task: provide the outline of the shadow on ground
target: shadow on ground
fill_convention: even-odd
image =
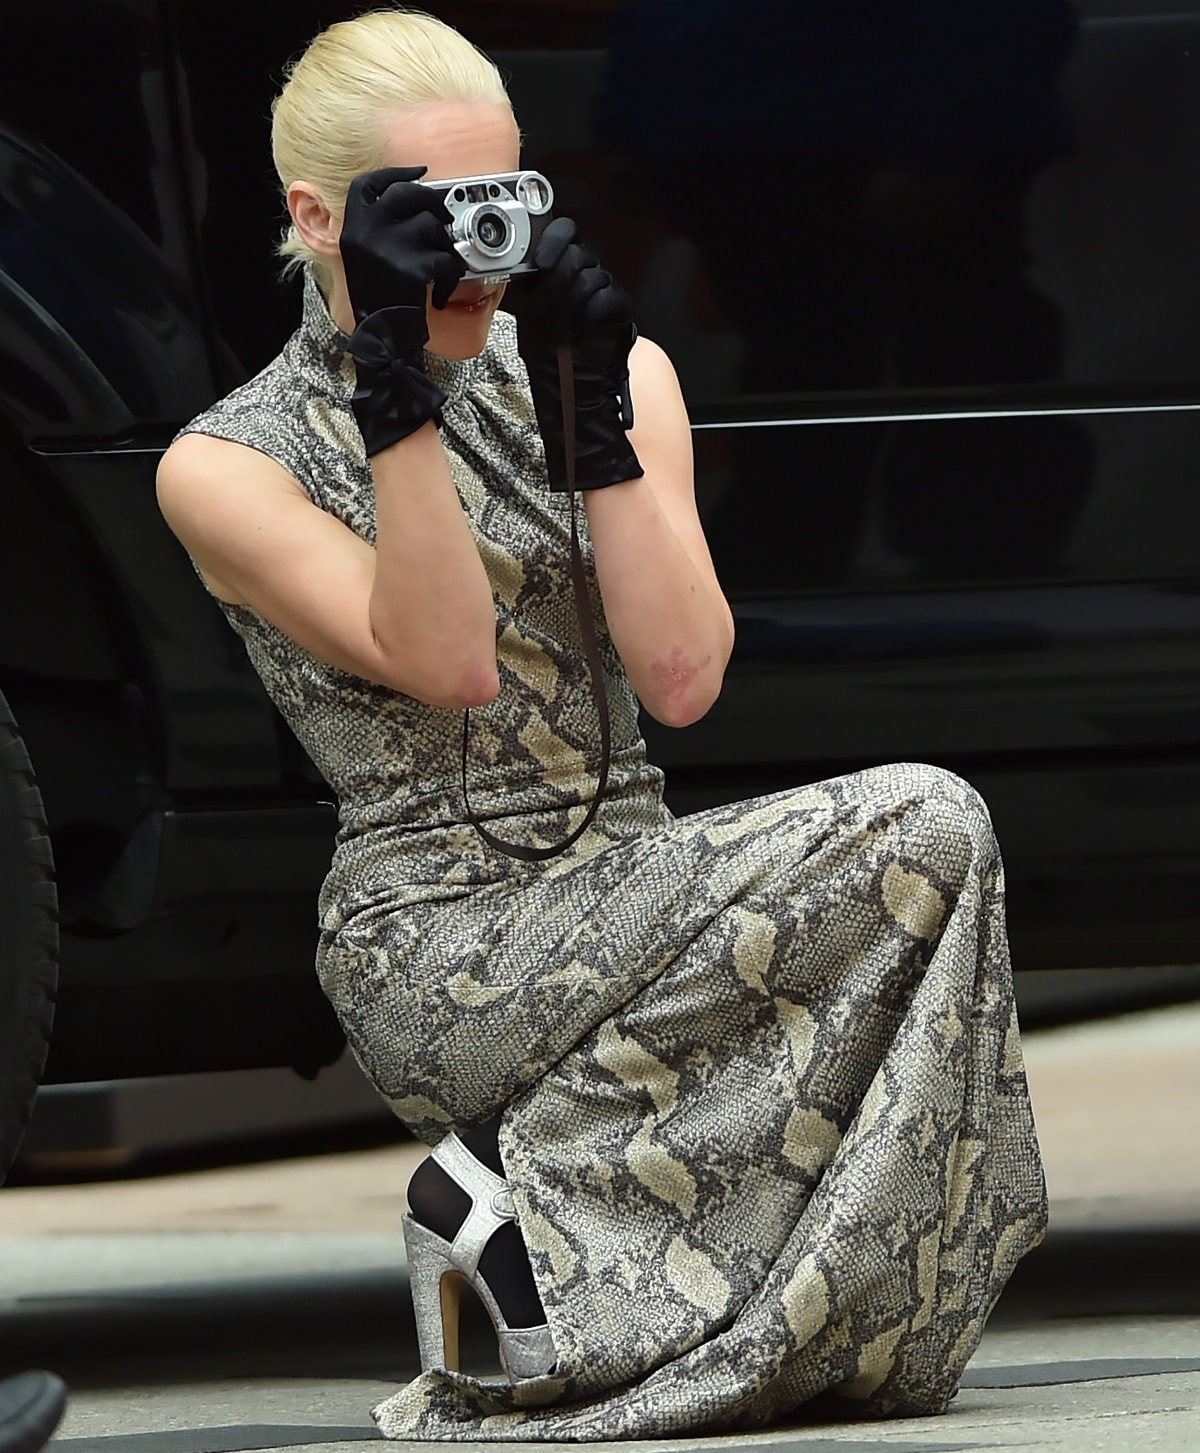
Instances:
[[[992,1317],[992,1325],[1019,1325],[1059,1318],[1142,1316],[1200,1316],[1200,1225],[1176,1228],[1171,1227],[1051,1231],[1044,1243],[1023,1259]]]

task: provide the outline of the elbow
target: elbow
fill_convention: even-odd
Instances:
[[[495,660],[462,670],[438,685],[436,696],[428,697],[428,704],[455,710],[462,710],[486,705],[497,697],[500,691],[500,678]]]
[[[381,685],[429,706],[459,710],[486,705],[500,694],[500,681],[496,660],[457,664],[451,661],[438,662],[422,670],[409,662],[399,671],[381,664],[363,675]]]
[[[485,705],[497,697],[501,689],[497,661],[493,656],[466,660],[444,659],[429,665],[425,672],[408,675],[407,684],[397,687],[427,705],[453,710],[462,710]]]
[[[660,724],[672,728],[682,728],[692,725],[706,715],[719,695],[721,683],[719,679],[714,686],[705,687],[697,683],[692,689],[674,691],[646,699],[642,703],[649,715]]]
[[[642,673],[638,694],[644,708],[654,720],[665,726],[679,728],[690,726],[705,716],[720,695],[726,666],[732,649],[732,621],[730,617],[725,639],[715,643],[715,650],[695,661],[678,647],[668,657],[651,661],[648,671]]]
[[[500,691],[499,675],[494,669],[489,673],[485,670],[452,674],[444,672],[418,677],[406,672],[393,675],[383,671],[373,672],[373,677],[379,684],[429,706],[450,710],[462,710],[483,706],[496,699]]]
[[[499,671],[495,651],[495,632],[490,624],[487,633],[475,641],[466,640],[466,632],[447,640],[423,642],[419,651],[388,651],[388,644],[375,632],[376,669],[369,674],[377,681],[426,705],[454,710],[482,706],[494,700],[500,693]]]
[[[649,713],[659,724],[673,728],[683,728],[693,724],[704,716],[712,705],[712,700],[697,701],[693,700],[676,701],[646,705]]]

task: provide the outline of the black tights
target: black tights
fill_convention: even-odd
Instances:
[[[497,1300],[509,1328],[525,1328],[544,1324],[545,1316],[532,1275],[526,1250],[516,1222],[509,1222],[498,1228],[486,1245],[479,1262],[479,1273]],[[452,1242],[471,1209],[471,1197],[430,1157],[420,1164],[410,1180],[407,1193],[411,1215],[421,1225]],[[500,1115],[460,1137],[467,1149],[495,1175],[505,1176],[498,1146]]]

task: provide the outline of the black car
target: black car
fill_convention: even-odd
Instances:
[[[718,568],[735,604],[739,642],[721,702],[683,734],[646,726],[678,811],[907,757],[960,771],[990,802],[1007,863],[1017,968],[1192,963],[1200,956],[1196,818],[1200,803],[1200,127],[1200,17],[1171,0],[631,0],[452,0],[427,6],[490,50],[508,73],[530,164],[546,172],[593,247],[636,297],[642,328],[676,359],[695,425],[698,491]],[[316,891],[330,854],[335,808],[155,508],[154,468],[175,429],[274,355],[298,317],[298,291],[278,282],[272,250],[283,215],[268,156],[269,106],[287,59],[324,25],[361,7],[328,0],[0,0],[0,499],[0,1169],[12,1158],[47,1047],[50,1082],[273,1065],[312,1074],[338,1056],[343,1040],[312,976]]]

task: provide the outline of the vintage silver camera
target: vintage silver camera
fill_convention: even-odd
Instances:
[[[440,195],[453,220],[447,229],[469,272],[494,280],[534,269],[527,257],[550,219],[554,192],[545,175],[529,170],[509,173],[438,181],[424,184]]]

